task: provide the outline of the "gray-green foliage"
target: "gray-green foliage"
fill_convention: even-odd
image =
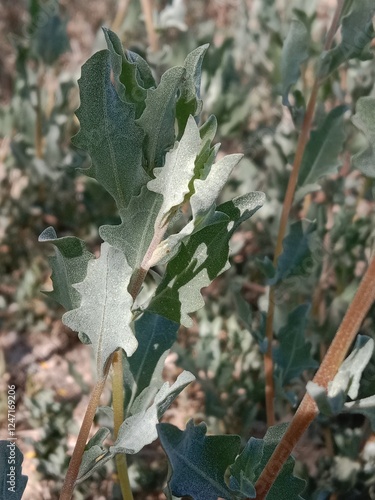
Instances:
[[[284,105],[290,106],[288,95],[291,86],[296,83],[300,75],[300,66],[307,59],[309,54],[308,50],[309,46],[309,32],[307,26],[301,19],[295,18],[292,21],[286,38],[283,45],[281,60],[282,96],[282,101]]]
[[[307,318],[310,308],[308,305],[304,304],[299,306],[288,315],[287,323],[278,331],[277,338],[280,344],[274,350],[274,358],[276,365],[275,377],[279,378],[282,386],[286,385],[293,379],[300,376],[303,371],[309,369],[317,368],[317,362],[311,357],[311,344],[305,340],[305,334]]]
[[[305,149],[299,173],[296,196],[297,201],[311,191],[315,191],[321,187],[316,182],[322,177],[337,172],[340,162],[339,155],[341,152],[346,136],[344,128],[343,115],[348,110],[344,104],[333,109],[326,117],[320,127],[311,133],[310,139]]]
[[[366,336],[358,335],[353,349],[351,353],[342,364],[338,372],[333,380],[329,385],[327,390],[312,382],[308,382],[307,389],[310,394],[315,400],[321,412],[329,417],[341,413],[359,413],[363,414],[369,419],[373,429],[375,429],[375,396],[371,396],[366,398],[355,400],[358,396],[362,374],[370,360],[374,349],[374,340]],[[346,402],[348,396],[352,401]]]
[[[365,136],[368,143],[367,148],[360,152],[359,152],[352,157],[352,163],[354,167],[359,169],[363,174],[371,178],[375,178],[375,118],[374,120],[375,112],[375,97],[363,97],[358,100],[356,107],[356,113],[351,119],[356,126]]]
[[[68,311],[79,306],[80,302],[80,296],[78,292],[72,285],[81,282],[86,277],[88,262],[95,257],[87,250],[83,241],[75,237],[69,236],[58,238],[54,229],[50,227],[43,231],[39,238],[39,242],[51,242],[55,247],[55,256],[50,257],[49,262],[52,269],[52,273],[53,291],[45,293],[58,302]]]
[[[259,476],[281,438],[286,429],[286,424],[281,424],[277,426],[270,427],[265,435],[263,440],[252,438],[250,439],[241,453],[237,457],[235,462],[230,468],[231,475],[230,480],[230,488],[236,492],[236,498],[256,498],[254,485]],[[289,457],[267,495],[267,500],[277,500],[281,498],[287,498],[293,500],[302,500],[301,494],[305,487],[305,481],[293,475],[294,463],[294,459]]]
[[[172,494],[178,497],[191,496],[196,500],[215,500],[219,497],[229,499],[234,498],[224,479],[224,474],[228,466],[233,463],[239,450],[240,440],[239,436],[206,436],[207,427],[204,423],[194,426],[193,421],[189,421],[184,432],[171,424],[158,424],[158,432],[161,443],[168,457],[170,470],[170,478],[166,492],[167,498],[172,499]]]
[[[366,60],[373,58],[373,54],[370,49],[370,44],[375,35],[373,23],[373,17],[375,13],[375,5],[373,0],[362,0],[361,2],[355,1],[350,1],[346,2],[348,8],[342,19],[341,28],[341,35],[342,39],[338,45],[322,54],[321,60],[320,77],[324,78],[329,75],[343,63],[355,58]]]
[[[230,155],[215,163],[218,147],[211,144],[216,132],[216,120],[212,116],[199,128],[198,123],[202,104],[199,91],[202,60],[208,46],[202,46],[188,55],[183,66],[168,69],[157,86],[146,62],[134,53],[123,51],[120,40],[109,30],[104,30],[108,49],[96,53],[84,64],[79,82],[81,101],[77,114],[81,128],[73,140],[74,144],[88,152],[91,158],[91,166],[83,172],[101,184],[115,200],[122,222],[118,226],[106,225],[98,229],[103,241],[98,259],[86,250],[84,242],[73,237],[58,238],[51,227],[42,233],[39,240],[54,243],[57,254],[51,259],[53,290],[50,294],[67,309],[62,321],[77,332],[82,341],[92,344],[96,362],[96,374],[99,381],[104,377],[112,354],[119,349],[123,352],[123,375],[125,390],[124,420],[113,446],[108,449],[103,445],[108,430],[102,428],[87,446],[78,478],[79,483],[118,453],[136,453],[157,438],[156,424],[173,400],[195,377],[184,370],[173,384],[164,383],[162,375],[164,362],[175,339],[179,324],[191,324],[190,315],[204,305],[200,291],[229,267],[229,240],[241,223],[253,215],[264,203],[264,193],[249,193],[217,206],[216,200],[241,155]],[[151,290],[144,306],[135,300],[147,271],[159,261],[168,265],[155,292]],[[163,240],[176,213],[189,202],[192,219],[176,234],[170,234]],[[238,436],[216,439],[207,438],[214,446],[212,454],[221,441],[239,443]],[[221,473],[235,459],[235,449],[221,466]],[[218,493],[227,487],[221,478]],[[106,408],[106,413],[112,416],[112,409]]]

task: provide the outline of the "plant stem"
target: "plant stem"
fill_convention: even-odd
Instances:
[[[125,18],[130,4],[130,0],[120,0],[115,17],[113,21],[111,26],[111,30],[115,32],[119,31],[123,23]]]
[[[286,230],[289,216],[293,201],[295,190],[298,180],[298,176],[305,148],[308,141],[313,120],[318,92],[321,82],[317,76],[314,82],[304,118],[300,135],[298,141],[291,174],[289,178],[287,189],[284,200],[283,205],[273,262],[275,268],[279,257],[282,252],[282,244]],[[269,302],[266,323],[266,330],[265,334],[267,341],[267,350],[264,356],[265,384],[266,384],[265,392],[267,421],[267,426],[275,425],[274,397],[273,362],[272,354],[273,340],[273,327],[275,307],[275,288],[272,286],[269,293]],[[329,50],[338,27],[344,3],[344,0],[338,0],[335,13],[325,41],[324,50]]]
[[[317,79],[314,84],[307,108],[297,146],[296,153],[291,174],[289,180],[283,205],[273,263],[276,268],[278,259],[282,251],[282,243],[284,238],[289,216],[298,179],[298,175],[302,160],[305,147],[309,137],[319,86]],[[270,287],[269,304],[266,323],[267,350],[264,357],[266,388],[267,425],[271,426],[275,424],[274,403],[274,390],[272,349],[273,337],[273,326],[275,306],[275,286]]]
[[[129,292],[134,300],[135,300],[140,290],[144,280],[151,266],[153,265],[151,259],[154,252],[156,248],[162,240],[164,235],[167,228],[167,224],[162,225],[158,225],[151,242],[143,258],[141,265],[136,274],[130,288]]]
[[[99,404],[101,395],[105,385],[111,363],[111,357],[107,363],[102,379],[97,382],[91,393],[90,398],[82,424],[78,436],[76,443],[69,465],[60,496],[60,500],[70,500],[72,497],[73,491],[77,477],[88,437],[96,411]]]
[[[159,49],[159,40],[158,35],[155,29],[153,21],[153,7],[154,3],[153,0],[141,0],[141,5],[146,27],[148,37],[149,45],[151,52],[157,52]]]
[[[336,334],[313,380],[317,384],[327,389],[329,382],[333,379],[344,359],[364,319],[375,299],[375,254],[360,284],[356,294],[346,313]],[[256,484],[257,500],[264,499],[281,469],[298,441],[318,413],[318,409],[313,399],[306,393],[297,411],[288,428],[260,476]]]
[[[113,397],[114,425],[114,436],[117,438],[120,427],[124,420],[124,398],[123,375],[122,350],[120,350],[115,352],[112,363],[113,369],[112,387]],[[115,457],[117,469],[118,477],[122,494],[124,500],[133,500],[129,479],[127,466],[126,455],[124,454],[119,454]]]

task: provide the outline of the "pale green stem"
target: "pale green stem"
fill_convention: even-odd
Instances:
[[[114,427],[114,434],[116,440],[120,427],[124,420],[124,397],[123,374],[122,351],[120,350],[115,352],[112,364],[113,368],[112,388],[113,394]],[[126,455],[124,454],[118,454],[116,457],[116,463],[119,483],[124,500],[133,500],[133,497],[130,485],[127,466]]]

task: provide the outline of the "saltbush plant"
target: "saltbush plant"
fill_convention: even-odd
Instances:
[[[318,413],[329,416],[352,412],[365,415],[375,429],[375,397],[372,392],[361,399],[361,377],[373,353],[374,339],[364,335],[356,335],[375,298],[375,259],[371,260],[333,341],[319,367],[304,336],[310,306],[300,303],[288,316],[285,326],[274,332],[274,310],[281,292],[305,275],[304,265],[312,253],[312,235],[316,234],[317,222],[297,220],[288,227],[290,208],[319,189],[321,178],[336,171],[345,138],[344,119],[349,108],[340,104],[329,111],[312,132],[318,90],[344,62],[371,58],[370,43],[374,37],[373,18],[375,7],[372,0],[360,2],[339,2],[321,55],[317,62],[313,87],[306,105],[300,91],[289,94],[300,77],[300,67],[308,61],[310,19],[297,10],[283,47],[281,66],[283,104],[288,107],[300,134],[283,207],[273,261],[265,260],[259,263],[270,284],[268,312],[262,330],[253,333],[265,358],[266,404],[269,428],[263,439],[251,438],[243,448],[238,435],[206,435],[206,425],[189,422],[184,432],[171,424],[157,423],[173,400],[195,377],[184,370],[172,386],[162,380],[163,363],[176,338],[179,325],[192,326],[191,315],[204,305],[200,290],[229,268],[229,242],[236,229],[262,207],[266,195],[255,191],[217,205],[216,200],[242,155],[232,154],[216,160],[219,147],[212,144],[217,126],[214,115],[201,123],[202,102],[200,96],[201,65],[207,46],[201,46],[188,55],[183,66],[170,68],[157,84],[146,61],[134,52],[123,50],[120,40],[109,30],[104,30],[108,48],[93,55],[83,67],[79,83],[81,103],[77,113],[81,128],[72,143],[90,154],[92,165],[81,171],[101,184],[116,202],[122,224],[101,226],[98,231],[103,241],[98,258],[88,251],[84,242],[73,236],[58,237],[51,226],[42,233],[39,240],[55,245],[55,256],[51,258],[53,290],[49,295],[66,308],[62,322],[77,332],[81,341],[92,346],[95,355],[96,381],[65,479],[60,499],[70,499],[76,486],[111,459],[115,460],[123,498],[132,499],[125,455],[135,454],[158,437],[168,457],[169,471],[165,493],[169,499],[187,496],[200,500],[261,498],[302,499],[305,482],[293,474],[294,460],[290,455],[295,445]],[[375,98],[363,97],[358,100],[353,122],[367,137],[369,144],[352,158],[352,165],[369,178],[375,178],[374,132],[375,124]],[[295,403],[296,396],[289,386],[307,370],[318,369],[290,425],[275,425],[275,393]],[[102,428],[87,442],[93,419],[98,409],[113,418],[113,446],[103,445],[111,430]],[[99,408],[100,395],[112,370],[112,407]],[[236,297],[245,325],[247,305],[240,296]],[[341,42],[332,48],[334,36],[341,23]],[[345,358],[354,341],[352,353]]]

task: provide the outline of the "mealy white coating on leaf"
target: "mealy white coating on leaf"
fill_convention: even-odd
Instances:
[[[329,386],[328,395],[331,396],[331,394],[337,392],[338,388],[346,392],[352,400],[357,397],[359,390],[361,377],[364,370],[371,359],[374,348],[374,340],[368,336],[359,335],[356,340],[356,343],[351,353],[344,361],[340,367],[338,372],[334,379]],[[347,385],[344,384],[347,379]]]
[[[181,308],[181,316],[180,321],[182,325],[188,328],[193,326],[193,322],[189,315],[190,314],[202,308],[205,303],[201,293],[201,289],[208,286],[211,282],[206,269],[203,269],[187,283],[178,289],[179,302],[185,306]]]
[[[104,242],[101,247],[101,254],[99,258],[89,262],[87,275],[84,281],[73,286],[81,293],[81,303],[80,307],[64,314],[63,319],[64,324],[76,331],[85,333],[91,340],[95,354],[98,378],[102,377],[105,365],[111,354],[120,347],[125,350],[127,356],[131,356],[136,349],[138,344],[132,329],[132,315],[131,308],[133,300],[127,289],[132,271],[123,253]]]
[[[195,191],[190,200],[192,210],[193,218],[200,214],[207,212],[216,200],[223,188],[227,182],[230,175],[234,168],[239,162],[243,156],[242,154],[232,154],[224,157],[212,166],[206,179],[202,180],[197,178],[194,182],[194,191]]]
[[[185,195],[189,192],[189,183],[194,175],[195,159],[200,149],[201,141],[198,127],[195,122],[194,118],[190,116],[187,123],[184,134],[180,142],[176,142],[174,148],[167,153],[164,167],[154,169],[155,178],[147,183],[148,189],[155,192],[163,195],[163,203],[156,222],[161,227],[165,221],[165,217],[169,215],[172,209],[176,208],[183,203]]]
[[[195,179],[193,183],[194,187],[194,192],[190,199],[190,203],[192,211],[192,219],[179,233],[169,236],[166,240],[162,241],[155,250],[151,260],[151,266],[157,263],[175,247],[186,237],[194,231],[199,217],[205,214],[211,209],[227,181],[234,168],[239,162],[243,156],[242,154],[232,154],[224,157],[212,166],[208,175],[205,180]]]

